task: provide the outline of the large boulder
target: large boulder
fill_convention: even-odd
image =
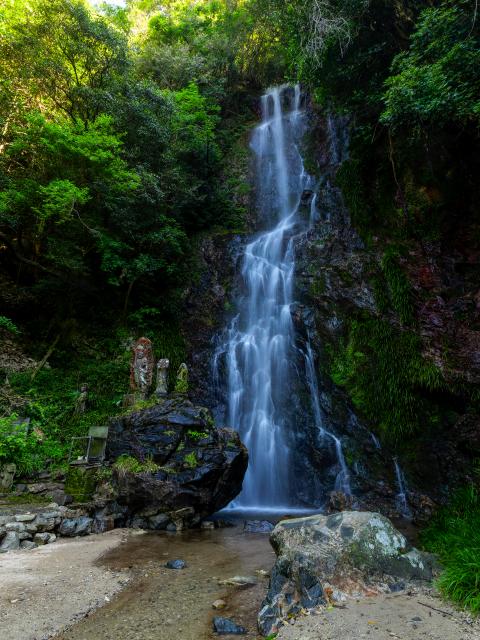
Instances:
[[[359,596],[404,589],[413,582],[430,581],[434,575],[436,564],[433,556],[421,552],[411,546],[403,535],[382,515],[370,512],[346,511],[328,516],[320,515],[283,521],[277,525],[271,535],[271,543],[277,555],[277,560],[272,573],[268,592],[259,615],[259,630],[265,635],[276,631],[280,621],[288,616],[294,615],[303,608],[311,608],[328,602],[332,599],[343,599],[349,596]]]
[[[174,397],[152,407],[134,412],[113,420],[110,428],[107,455],[113,461],[123,454],[131,456],[140,461],[152,461],[158,467],[152,471],[136,473],[115,467],[112,480],[119,504],[127,506],[130,514],[141,527],[163,528],[168,525],[168,519],[162,520],[162,527],[158,525],[158,514],[165,513],[171,514],[170,521],[177,528],[196,524],[203,518],[226,506],[240,491],[248,462],[248,455],[236,432],[228,429],[217,429],[208,410],[194,405],[184,398]]]

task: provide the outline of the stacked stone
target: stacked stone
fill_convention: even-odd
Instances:
[[[82,509],[71,509],[53,504],[44,509],[20,513],[7,513],[0,516],[0,554],[8,551],[22,549],[29,550],[55,541],[59,536],[70,537],[87,535],[105,530],[103,523],[87,515],[86,511]]]

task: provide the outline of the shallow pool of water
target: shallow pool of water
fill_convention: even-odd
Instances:
[[[194,531],[172,534],[162,532],[131,536],[127,542],[106,555],[100,561],[102,565],[113,570],[133,571],[134,576],[129,587],[104,606],[59,636],[57,640],[205,640],[216,637],[212,629],[212,619],[215,614],[225,616],[246,627],[249,633],[241,638],[257,639],[256,616],[267,587],[267,578],[259,576],[258,571],[270,571],[276,557],[268,542],[268,534],[246,533],[240,524],[234,527],[203,531]],[[220,585],[221,581],[237,575],[258,577],[257,584],[244,588]],[[165,568],[166,560],[181,558],[188,564],[185,569],[178,571]],[[227,607],[220,612],[213,611],[212,603],[220,598],[226,601]]]

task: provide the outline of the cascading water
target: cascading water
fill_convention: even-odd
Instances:
[[[315,367],[313,349],[312,351],[310,335],[306,345],[305,359],[307,384],[310,392],[310,396],[315,423],[318,430],[319,439],[322,446],[322,440],[328,439],[332,441],[335,447],[335,451],[337,460],[338,471],[335,482],[335,490],[340,491],[347,495],[351,495],[350,476],[343,452],[342,446],[339,438],[329,431],[324,428],[323,420],[319,396],[318,382]]]
[[[225,332],[214,357],[214,378],[219,381],[221,364],[225,363],[227,419],[229,424],[238,430],[249,452],[249,464],[241,493],[231,507],[240,510],[291,512],[299,508],[298,500],[292,493],[291,463],[292,437],[289,421],[294,376],[298,375],[294,365],[298,351],[295,344],[295,331],[291,315],[295,265],[294,244],[296,235],[307,231],[309,221],[300,215],[302,193],[314,187],[314,181],[305,171],[299,145],[306,130],[305,112],[301,108],[301,94],[299,86],[272,88],[262,97],[262,121],[253,132],[251,144],[256,160],[257,204],[263,220],[272,227],[261,233],[246,246],[241,271],[244,292],[237,303],[238,312]],[[350,494],[348,473],[339,439],[323,428],[311,347],[305,357],[308,386],[312,400],[312,410],[320,439],[328,439],[334,444],[339,466],[336,487]],[[310,225],[315,217],[315,200],[310,210]]]

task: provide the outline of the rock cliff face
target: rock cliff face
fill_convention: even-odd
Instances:
[[[184,398],[174,397],[152,407],[131,413],[114,420],[110,429],[107,454],[112,461],[123,455],[129,455],[141,461],[149,461],[153,466],[137,472],[114,466],[112,482],[117,503],[128,510],[128,518],[137,526],[148,528],[165,528],[170,525],[177,529],[198,524],[201,519],[224,507],[240,492],[248,461],[248,455],[236,432],[228,429],[215,429],[209,410],[194,405]]]
[[[478,246],[475,240],[476,227],[468,215],[452,214],[449,228],[440,228],[437,242],[411,238],[398,250],[394,232],[362,239],[352,223],[339,185],[344,186],[340,174],[348,155],[348,123],[342,118],[315,116],[308,142],[319,177],[316,195],[316,222],[297,245],[297,271],[299,332],[303,324],[314,341],[325,398],[324,407],[329,417],[346,436],[346,448],[353,475],[357,477],[357,490],[369,506],[385,507],[398,491],[392,458],[397,455],[406,474],[410,491],[407,497],[413,512],[428,517],[433,504],[422,493],[441,501],[453,486],[468,482],[478,447],[479,419],[475,388],[478,383],[480,350],[479,297],[480,268]],[[371,429],[383,442],[382,452],[368,434]]]

